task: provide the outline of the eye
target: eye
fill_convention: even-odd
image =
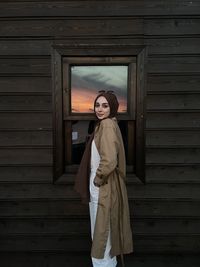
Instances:
[[[107,104],[103,104],[103,106],[102,104],[103,108],[108,108],[110,106]]]
[[[99,107],[100,106],[99,103],[95,103],[95,107]]]

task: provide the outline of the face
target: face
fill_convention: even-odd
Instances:
[[[108,102],[105,97],[101,96],[96,100],[95,107],[95,111],[97,118],[101,120],[102,119],[107,118],[110,114],[110,107],[108,103]]]

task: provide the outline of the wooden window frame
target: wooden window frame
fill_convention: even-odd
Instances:
[[[68,71],[68,67],[70,63],[84,64],[84,62],[87,64],[93,61],[95,64],[102,61],[103,65],[111,60],[111,65],[114,62],[131,64],[129,66],[129,71],[136,72],[136,80],[133,79],[133,75],[129,75],[129,80],[128,84],[130,85],[129,91],[130,95],[134,95],[135,102],[131,101],[128,105],[128,110],[127,114],[119,114],[118,118],[129,121],[134,120],[135,122],[135,128],[130,122],[128,125],[129,138],[135,139],[135,151],[136,157],[134,158],[133,150],[128,152],[135,161],[135,168],[133,176],[137,177],[145,183],[145,133],[144,129],[145,125],[145,119],[146,73],[145,69],[147,54],[146,47],[144,46],[127,45],[105,44],[101,45],[97,44],[87,44],[81,45],[63,44],[59,43],[52,46],[52,67],[53,89],[53,183],[68,181],[70,174],[65,172],[65,161],[66,145],[64,135],[65,137],[65,131],[68,131],[68,127],[64,124],[64,120],[81,119],[92,119],[92,114],[78,115],[69,113],[69,108],[63,103],[69,102],[69,87],[63,74],[64,72]],[[133,63],[135,58],[135,65]],[[66,98],[65,101],[62,99]],[[136,65],[136,70],[134,69]]]
[[[136,94],[136,81],[133,76],[136,76],[136,57],[118,57],[104,56],[102,57],[63,57],[63,87],[63,112],[64,110],[63,119],[66,120],[77,120],[81,119],[86,120],[90,120],[94,119],[93,114],[89,113],[71,113],[71,105],[70,100],[71,102],[70,91],[70,65],[85,66],[103,66],[108,65],[106,66],[128,65],[128,84],[129,88],[128,88],[127,101],[127,112],[124,114],[118,114],[118,119],[129,120],[135,120]]]

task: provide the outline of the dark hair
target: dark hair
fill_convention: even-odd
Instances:
[[[102,96],[105,97],[108,102],[110,109],[110,113],[108,117],[110,117],[111,118],[116,116],[117,114],[118,109],[119,105],[119,103],[116,96],[113,91],[107,91],[101,90],[94,101],[94,109],[95,111],[95,107],[97,99]]]

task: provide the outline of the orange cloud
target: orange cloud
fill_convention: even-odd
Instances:
[[[72,112],[77,113],[85,112],[86,113],[92,113],[93,111],[93,107],[94,99],[96,98],[97,94],[97,90],[96,88],[94,89],[87,90],[84,88],[73,87],[71,91],[71,98],[72,108]],[[126,99],[121,96],[117,96],[120,104],[119,108],[119,112],[126,112],[127,108],[127,103]]]

